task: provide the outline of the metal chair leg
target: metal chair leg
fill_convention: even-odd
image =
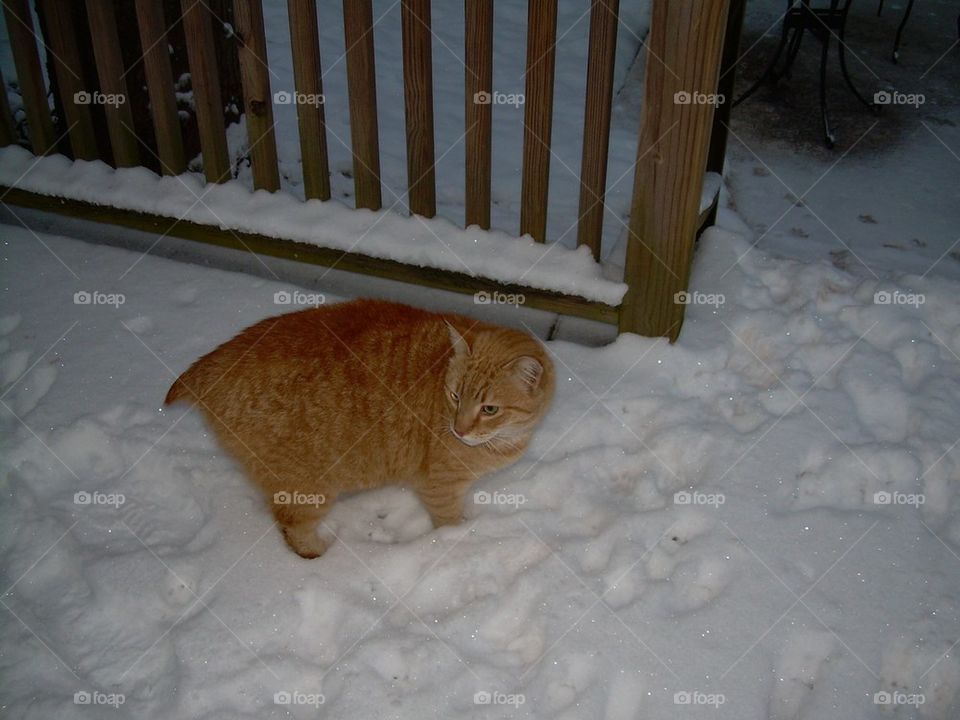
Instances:
[[[903,17],[898,27],[895,40],[892,56],[892,60],[895,64],[898,62],[899,48],[903,31],[911,14],[914,3],[914,0],[909,0],[908,4]]]
[[[804,32],[804,28],[802,26],[795,29],[787,50],[787,55],[782,70],[774,75],[774,81],[784,76],[792,80],[792,66],[798,54]]]
[[[783,21],[783,26],[779,43],[772,60],[765,69],[758,79],[732,103],[732,107],[734,108],[747,99],[769,79],[773,76],[774,69],[783,51],[787,44],[788,30],[786,16]]]
[[[828,148],[832,149],[835,144],[835,137],[832,132],[830,126],[827,109],[826,89],[827,75],[827,67],[830,33],[824,33],[822,44],[820,75],[820,102],[824,131],[825,141]]]
[[[875,104],[867,101],[860,93],[854,84],[849,74],[845,57],[845,21],[841,26],[839,36],[838,51],[840,68],[843,77],[850,90],[861,103],[873,112],[877,112],[878,108]]]

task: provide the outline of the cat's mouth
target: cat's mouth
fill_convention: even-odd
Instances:
[[[475,447],[484,444],[493,438],[481,439],[471,438],[458,434],[456,430],[451,426],[451,432],[455,438],[464,444],[470,447]]]

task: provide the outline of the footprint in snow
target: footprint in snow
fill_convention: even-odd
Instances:
[[[486,661],[502,667],[514,667],[527,666],[537,661],[546,649],[544,628],[538,610],[542,592],[534,584],[521,576],[512,589],[497,600],[494,612],[488,616],[479,629],[477,638],[483,645],[483,651]]]
[[[35,408],[50,389],[57,378],[58,369],[50,363],[56,362],[55,356],[47,358],[47,362],[39,361],[35,367],[31,368],[32,351],[28,349],[8,350],[10,341],[4,338],[2,351],[4,355],[0,361],[0,383],[11,396],[7,402],[18,415],[26,414]],[[10,334],[20,323],[20,315],[11,315],[0,319],[0,336]]]
[[[193,287],[188,287],[184,286],[174,290],[171,295],[171,299],[177,304],[182,306],[186,306],[194,303],[198,296],[198,290]]]
[[[597,658],[593,654],[579,653],[570,653],[544,666],[547,683],[545,694],[546,708],[550,716],[555,716],[572,704],[588,689],[596,683],[599,675],[599,666]]]
[[[10,333],[18,327],[21,321],[21,315],[17,314],[13,314],[1,317],[0,318],[0,337]]]
[[[806,716],[811,697],[816,689],[823,664],[829,660],[836,643],[835,638],[829,632],[797,631],[786,641],[779,658],[773,686],[768,701],[768,717],[772,720],[800,720]]]
[[[16,380],[28,369],[31,352],[28,350],[18,350],[8,353],[0,362],[0,381],[6,386],[12,383]]]
[[[150,317],[141,315],[125,320],[124,323],[131,331],[137,334],[143,334],[148,333],[153,329],[154,325],[153,321]]]
[[[12,394],[14,408],[18,415],[23,415],[33,410],[50,390],[58,376],[58,367],[51,365],[45,365],[41,363],[30,371],[18,384]]]
[[[659,545],[650,552],[644,564],[648,580],[660,581],[655,587],[661,609],[668,614],[689,613],[706,606],[722,593],[732,579],[732,563],[738,554],[735,547],[725,541],[719,543],[715,533],[707,535],[707,531],[714,526],[713,521],[698,513],[684,513],[662,538]]]
[[[432,526],[428,515],[414,495],[405,489],[394,486],[340,497],[334,506],[327,522],[336,535],[346,542],[361,541],[391,544],[410,542],[430,531]]]

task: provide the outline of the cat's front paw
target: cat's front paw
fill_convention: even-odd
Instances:
[[[317,536],[315,530],[308,533],[297,532],[294,528],[283,528],[283,535],[289,547],[300,556],[306,559],[314,559],[322,556],[328,547],[328,543],[324,540]]]
[[[434,528],[457,525],[461,524],[465,519],[462,514],[459,514],[454,516],[442,516],[432,515],[431,518]]]

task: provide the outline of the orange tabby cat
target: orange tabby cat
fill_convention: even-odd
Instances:
[[[531,335],[454,315],[442,315],[384,301],[358,300],[262,320],[195,362],[170,388],[165,403],[186,400],[198,405],[223,446],[229,450],[264,491],[290,548],[305,558],[319,557],[328,546],[315,531],[340,492],[379,487],[392,482],[413,487],[437,526],[461,522],[464,491],[479,476],[511,464],[523,453],[554,392],[554,372],[544,347]]]

